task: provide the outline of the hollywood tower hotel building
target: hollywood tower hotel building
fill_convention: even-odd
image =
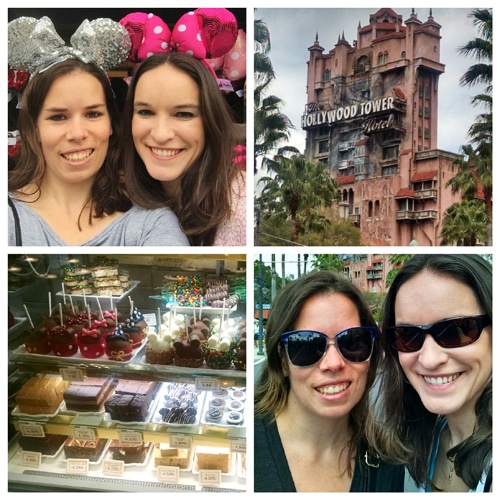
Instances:
[[[371,15],[367,26],[358,26],[356,41],[351,45],[341,36],[333,49],[326,53],[317,39],[308,49],[310,54],[307,73],[307,105],[300,124],[306,132],[306,157],[310,160],[323,162],[340,185],[342,194],[339,206],[341,215],[353,221],[360,228],[363,245],[439,245],[444,212],[454,202],[460,199],[445,185],[453,174],[449,166],[458,155],[437,149],[438,107],[438,80],[446,68],[440,61],[440,25],[434,20],[431,10],[425,22],[420,21],[414,11],[406,21],[392,9],[384,8]]]

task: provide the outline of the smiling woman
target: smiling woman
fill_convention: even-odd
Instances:
[[[238,143],[236,127],[228,107],[214,77],[205,64],[189,55],[175,52],[153,54],[141,64],[130,85],[124,112],[126,125],[124,134],[125,176],[128,192],[135,203],[146,208],[171,206],[179,218],[182,227],[193,245],[244,245],[246,228],[246,193],[244,173],[234,165],[235,149]]]
[[[379,409],[383,425],[379,428],[379,453],[405,464],[416,483],[423,491],[490,491],[492,468],[492,266],[484,257],[479,255],[416,255],[406,263],[398,273],[387,295],[384,313],[383,325],[386,354],[381,374]]]
[[[305,275],[285,286],[273,302],[266,329],[266,360],[255,388],[255,456],[254,489],[259,492],[349,491],[354,492],[403,491],[404,468],[381,461],[372,451],[364,429],[369,403],[369,393],[376,375],[380,358],[378,330],[369,309],[357,287],[341,275],[333,271],[317,271]]]
[[[22,97],[18,128],[22,140],[20,152],[13,169],[9,171],[9,245],[135,245],[189,245],[188,241],[180,228],[176,216],[167,208],[149,211],[133,206],[126,195],[119,179],[120,129],[114,97],[105,70],[122,61],[130,49],[129,35],[121,25],[111,20],[99,19],[94,24],[86,22],[83,28],[86,37],[98,36],[112,47],[106,54],[82,52],[74,47],[66,47],[59,38],[49,18],[36,19],[23,17],[9,22],[9,65],[29,72],[31,76]],[[78,30],[72,41],[73,45],[77,46],[80,34]],[[83,43],[82,48],[95,44]],[[101,65],[94,64],[93,60],[100,61]]]

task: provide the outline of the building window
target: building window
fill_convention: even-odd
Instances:
[[[376,200],[374,206],[374,216],[377,217],[380,215],[380,204],[379,200]]]
[[[430,133],[429,128],[424,128],[424,139],[429,139],[430,137]]]
[[[321,154],[328,153],[329,149],[329,141],[327,140],[320,140],[318,144],[318,153]]]
[[[386,167],[382,167],[381,172],[381,173],[383,177],[397,174],[397,165],[393,165],[393,166]]]
[[[373,217],[373,202],[371,201],[369,201],[368,206],[368,216],[369,218]]]
[[[397,145],[394,146],[384,147],[382,153],[382,160],[388,160],[398,158],[399,146]]]
[[[378,65],[382,65],[383,63],[383,54],[381,51],[378,55]]]
[[[330,71],[331,70],[327,69],[326,68],[324,76],[324,80],[325,82],[329,82],[330,80]]]
[[[361,56],[357,61],[356,71],[359,72],[364,72],[369,62],[368,61],[368,57],[366,56]]]
[[[402,51],[401,54],[401,59],[406,59],[406,51]]]
[[[430,109],[429,107],[425,107],[424,110],[424,116],[425,118],[429,118],[430,116]]]

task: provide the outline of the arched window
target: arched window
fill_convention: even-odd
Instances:
[[[382,65],[383,63],[383,54],[381,51],[378,55],[378,65]]]
[[[369,201],[368,206],[368,217],[373,217],[373,202],[371,201]]]
[[[362,55],[364,56],[359,57],[357,61],[357,68],[356,66],[357,72],[363,72],[365,71],[368,64],[369,63],[368,58],[366,55]]]
[[[374,216],[377,217],[380,215],[380,204],[379,200],[376,200],[374,206]]]
[[[401,59],[406,59],[406,51],[402,51],[401,54]]]
[[[326,69],[324,75],[324,80],[325,82],[329,82],[330,80],[330,70],[328,69]]]

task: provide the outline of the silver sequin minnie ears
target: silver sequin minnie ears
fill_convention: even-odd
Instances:
[[[23,70],[29,72],[31,76],[44,71],[53,65],[68,59],[78,59],[87,63],[92,62],[99,66],[104,72],[119,65],[127,59],[132,46],[128,31],[119,23],[107,18],[101,18],[91,21],[85,20],[71,37],[70,46],[66,46],[64,40],[58,35],[52,22],[48,17],[43,17],[39,20],[31,17],[21,17],[8,22],[8,63],[11,68]]]

